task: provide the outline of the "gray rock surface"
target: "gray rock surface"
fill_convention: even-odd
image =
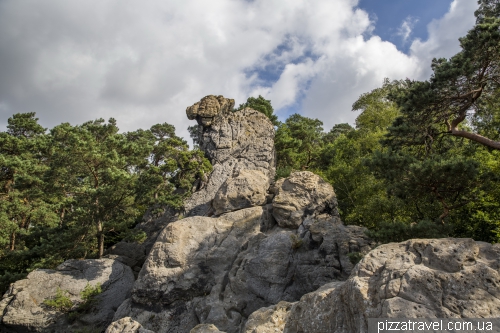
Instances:
[[[188,119],[192,120],[196,119],[200,125],[206,126],[210,126],[216,117],[220,114],[226,114],[232,111],[234,104],[234,100],[225,98],[221,95],[217,96],[212,95],[208,95],[203,98],[198,102],[191,106],[186,109],[186,112]]]
[[[244,197],[228,197],[226,193],[228,189],[234,193],[233,187],[237,186],[239,191],[245,192],[246,199],[254,188],[244,189],[243,185],[256,186],[255,182],[248,183],[242,179],[226,182],[231,178],[237,178],[244,172],[251,170],[261,171],[266,179],[267,186],[260,185],[261,181],[257,179],[259,192],[263,186],[265,191],[274,178],[275,170],[274,127],[268,118],[261,112],[248,108],[232,113],[233,100],[226,99],[221,96],[207,96],[199,102],[188,108],[186,112],[189,119],[196,119],[202,128],[200,132],[200,148],[210,160],[213,166],[213,170],[204,181],[199,182],[197,191],[185,203],[186,216],[210,216],[215,212],[211,202],[224,184],[226,189],[222,189],[219,197],[218,214],[232,210],[250,207],[262,201],[260,197],[247,200],[239,200]]]
[[[190,217],[169,224],[160,235],[145,264],[133,289],[132,298],[120,306],[114,318],[129,316],[146,327],[159,333],[170,332],[188,332],[198,324],[213,324],[220,330],[231,333],[238,332],[252,313],[262,307],[270,306],[283,300],[292,302],[299,300],[304,293],[314,291],[323,284],[340,279],[346,279],[353,267],[348,258],[350,252],[369,251],[371,243],[364,234],[362,227],[344,226],[332,217],[324,216],[306,224],[301,235],[295,230],[283,229],[269,222],[268,206],[244,209],[224,214],[217,218],[199,217]]]
[[[170,207],[150,207],[144,215],[142,221],[135,227],[135,231],[143,231],[146,235],[146,240],[140,243],[136,242],[129,242],[124,240],[107,249],[105,253],[105,258],[117,260],[132,268],[132,269],[136,278],[146,258],[154,244],[159,234],[167,224],[177,220],[180,212]]]
[[[155,333],[154,331],[148,330],[143,328],[141,324],[135,321],[129,317],[126,317],[114,322],[106,329],[105,333]]]
[[[274,190],[276,194],[273,200],[273,214],[277,222],[281,227],[288,228],[298,228],[307,216],[314,216],[325,213],[338,217],[336,196],[331,185],[326,182],[319,176],[309,171],[293,172],[288,178],[278,180]]]
[[[217,192],[213,201],[213,205],[216,215],[244,208],[256,206],[260,206],[266,203],[267,191],[269,184],[269,179],[263,172],[256,170],[240,170],[237,176],[229,178],[224,183]]]
[[[211,324],[199,324],[190,331],[190,333],[224,333],[226,332],[219,331],[215,325]]]
[[[134,277],[129,267],[117,261],[109,259],[97,259],[95,260],[69,260],[60,265],[56,270],[36,270],[30,273],[26,279],[17,281],[10,286],[1,303],[4,307],[1,325],[15,332],[67,332],[72,330],[67,327],[105,327],[110,323],[116,309],[128,296],[134,282]],[[98,302],[94,310],[79,317],[76,322],[70,325],[66,315],[62,312],[49,307],[44,304],[45,300],[53,298],[56,294],[58,289],[64,290],[75,305],[82,302],[80,292],[89,284],[94,287],[97,283],[101,284],[102,292],[98,297]]]
[[[241,331],[241,333],[268,333],[283,332],[287,320],[288,315],[293,303],[286,302],[282,301],[275,305],[268,307],[262,308],[252,313],[248,319],[244,327]]]
[[[303,296],[300,301],[294,304],[289,312],[283,333],[313,332],[330,332],[334,333],[367,332],[367,318],[498,318],[500,314],[500,244],[493,245],[466,239],[450,239],[417,239],[399,243],[386,244],[378,247],[363,258],[347,281],[330,283],[316,291]]]

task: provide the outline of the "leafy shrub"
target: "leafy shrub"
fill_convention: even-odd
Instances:
[[[359,252],[351,252],[347,254],[347,255],[350,261],[353,265],[355,265],[363,258],[363,254]]]
[[[297,235],[293,234],[289,236],[291,237],[290,238],[292,243],[292,249],[296,250],[296,249],[300,248],[303,244],[303,242]]]
[[[56,295],[54,298],[45,300],[43,303],[48,306],[54,309],[65,312],[70,310],[73,306],[74,305],[70,298],[67,295],[70,293],[66,290],[63,290],[58,287],[57,290]]]

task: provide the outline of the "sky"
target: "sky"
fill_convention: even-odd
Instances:
[[[189,138],[187,127],[196,123],[187,119],[185,109],[207,95],[212,94],[235,99],[237,106],[249,97],[261,95],[270,100],[280,120],[284,121],[292,113],[323,120],[325,131],[342,122],[354,123],[357,113],[351,111],[351,106],[361,94],[381,86],[384,78],[422,80],[428,79],[431,73],[430,64],[434,57],[451,57],[460,50],[458,38],[465,35],[474,24],[474,12],[477,8],[476,0],[184,0],[106,0],[69,1],[65,0],[0,0],[0,131],[5,131],[8,117],[21,112],[36,112],[39,122],[48,129],[66,121],[74,125],[98,118],[116,118],[121,131],[145,129],[157,123],[167,122],[175,126],[178,135]]]

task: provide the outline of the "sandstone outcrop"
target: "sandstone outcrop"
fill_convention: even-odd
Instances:
[[[256,170],[248,170],[244,169],[239,171],[238,175],[232,178],[228,178],[217,192],[213,201],[213,206],[216,215],[244,208],[265,205],[267,198],[267,190],[269,186],[269,178],[263,172]]]
[[[287,228],[298,228],[307,216],[313,216],[325,213],[338,217],[336,198],[332,186],[310,171],[293,172],[288,178],[278,180],[275,186],[275,196],[273,200],[273,215],[280,226]]]
[[[148,330],[144,329],[141,324],[133,320],[129,317],[126,317],[114,322],[106,329],[105,333],[155,333],[155,332]]]
[[[275,305],[268,307],[260,309],[251,314],[246,323],[244,327],[241,331],[241,333],[268,333],[283,332],[286,322],[292,303],[282,301]]]
[[[221,95],[217,96],[212,95],[208,95],[200,100],[200,101],[191,106],[186,109],[186,112],[188,119],[192,120],[196,119],[200,125],[206,126],[210,126],[215,118],[220,114],[227,114],[233,110],[234,104],[234,100],[225,98]]]
[[[134,277],[130,268],[117,261],[109,259],[98,259],[94,260],[69,260],[58,266],[56,270],[36,270],[30,273],[26,279],[17,281],[11,285],[8,291],[4,296],[0,310],[2,326],[14,332],[67,332],[79,327],[99,327],[110,323],[116,309],[129,295],[130,290],[134,282]],[[88,284],[92,286],[100,284],[103,292],[97,296],[98,301],[95,309],[78,317],[75,323],[71,324],[66,314],[48,306],[43,302],[56,296],[58,289],[66,293],[75,306],[82,302],[80,294]]]
[[[360,227],[342,225],[338,219],[326,214],[308,220],[300,230],[284,229],[275,224],[269,211],[273,205],[266,205],[243,209],[224,214],[219,217],[189,217],[169,224],[159,236],[133,288],[132,297],[117,310],[114,320],[129,316],[141,323],[148,329],[161,333],[168,332],[188,332],[198,324],[214,324],[218,330],[230,333],[238,332],[252,313],[262,307],[270,306],[283,300],[291,302],[299,300],[301,296],[318,288],[328,282],[347,279],[353,266],[349,259],[349,252],[368,252],[372,244]]]
[[[190,333],[224,333],[226,332],[219,331],[215,325],[211,324],[201,324],[199,325],[198,325],[191,330]]]
[[[209,216],[261,204],[263,195],[251,194],[255,190],[266,194],[267,189],[274,178],[275,169],[274,127],[268,118],[260,112],[249,108],[233,112],[234,101],[223,97],[210,95],[205,97],[199,102],[187,108],[186,112],[189,119],[196,119],[201,127],[199,135],[200,148],[210,160],[213,166],[213,170],[204,181],[200,181],[197,185],[198,189],[185,203],[186,216]],[[212,200],[217,197],[217,210],[212,205]],[[257,171],[262,172],[257,176],[253,173]]]
[[[305,295],[299,301],[292,304],[285,313],[280,313],[286,323],[279,327],[275,324],[275,332],[296,333],[305,332],[332,333],[367,332],[367,318],[498,318],[500,314],[500,246],[474,241],[470,239],[450,239],[417,239],[399,243],[385,244],[373,250],[363,258],[353,271],[351,276],[346,282],[334,282],[324,285],[316,291]],[[268,312],[266,317],[261,319],[261,323],[268,322],[275,312]],[[259,313],[264,313],[267,309],[260,309]]]

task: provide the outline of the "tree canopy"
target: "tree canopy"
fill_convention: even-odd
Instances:
[[[394,125],[391,131],[394,135],[394,141],[409,142],[430,146],[435,140],[444,135],[449,135],[465,138],[494,149],[500,150],[500,141],[498,141],[498,119],[499,115],[498,102],[500,95],[500,6],[498,0],[479,0],[479,9],[475,12],[476,18],[476,24],[464,37],[460,38],[461,51],[449,59],[442,58],[432,60],[432,67],[433,73],[429,81],[408,81],[408,86],[393,93],[390,97],[401,109],[402,115]]]

